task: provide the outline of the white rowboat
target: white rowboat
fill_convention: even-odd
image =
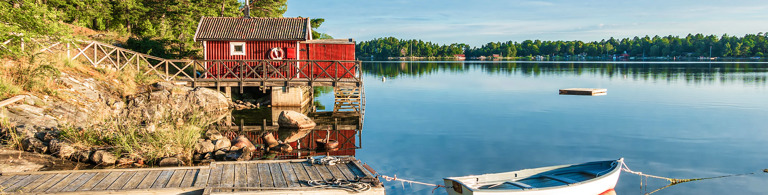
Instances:
[[[474,195],[497,194],[532,195],[555,194],[584,195],[596,195],[611,192],[618,180],[621,170],[624,158],[616,160],[589,162],[587,163],[555,166],[520,170],[511,172],[487,174],[482,175],[444,178],[444,182],[449,195]]]

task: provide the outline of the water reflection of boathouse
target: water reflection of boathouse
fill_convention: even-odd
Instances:
[[[347,92],[356,90],[361,91],[362,89],[339,88],[334,90],[334,94],[335,98],[333,111],[316,111],[311,102],[300,107],[278,107],[264,108],[270,113],[263,113],[260,122],[252,120],[248,122],[242,117],[233,117],[234,120],[221,123],[219,127],[228,138],[233,139],[240,135],[244,135],[255,144],[264,145],[263,140],[259,137],[267,132],[271,133],[279,140],[284,140],[289,137],[293,139],[300,137],[297,141],[287,142],[294,150],[289,153],[282,153],[276,156],[277,159],[291,159],[304,158],[308,156],[328,155],[339,156],[355,156],[356,150],[362,147],[362,133],[364,114],[364,96],[349,96]],[[315,128],[309,130],[287,129],[280,129],[277,125],[277,118],[281,112],[286,110],[296,111],[304,114],[313,119],[317,125]],[[338,148],[330,151],[322,150],[315,140],[328,138],[339,142]],[[350,99],[356,100],[358,101],[350,101]],[[244,116],[249,117],[254,115]]]

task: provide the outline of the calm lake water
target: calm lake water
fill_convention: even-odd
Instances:
[[[535,63],[493,62],[365,62],[366,114],[356,157],[369,164],[381,174],[430,183],[442,183],[443,177],[491,173],[554,165],[623,158],[631,169],[649,174],[678,178],[695,178],[757,172],[753,175],[689,182],[667,188],[654,194],[768,194],[768,173],[760,172],[768,167],[768,64],[750,63]],[[623,172],[616,188],[617,194],[642,194],[667,185],[666,181],[650,179],[646,190],[640,188],[641,177]],[[385,181],[387,194],[431,194],[432,187]],[[607,96],[576,96],[558,95],[558,88],[608,88]],[[332,94],[323,94],[317,100],[327,105],[333,103]],[[445,189],[440,188],[434,194],[445,194]]]

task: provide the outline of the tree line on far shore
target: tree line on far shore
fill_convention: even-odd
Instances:
[[[672,36],[639,37],[618,39],[612,37],[606,40],[588,42],[578,41],[554,41],[526,40],[522,42],[491,42],[479,47],[470,47],[466,44],[458,43],[443,45],[417,40],[404,40],[391,37],[374,39],[369,41],[364,41],[357,44],[357,55],[362,58],[386,59],[390,57],[405,57],[409,56],[426,57],[451,57],[458,54],[464,54],[468,57],[493,56],[494,54],[500,57],[553,56],[571,56],[600,57],[626,54],[632,57],[663,57],[684,56],[695,57],[700,56],[709,57],[711,52],[711,57],[734,57],[738,58],[755,57],[768,57],[768,33],[758,33],[756,34],[748,34],[742,37],[731,36],[726,34],[721,36],[697,34],[690,34],[684,37]]]

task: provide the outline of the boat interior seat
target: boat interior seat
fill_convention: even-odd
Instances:
[[[527,184],[519,182],[511,181],[507,181],[503,183],[507,183],[524,189],[532,189],[535,188]]]
[[[597,177],[603,175],[607,174],[607,171],[605,170],[597,170],[590,169],[586,170],[582,170],[581,172],[593,175]]]
[[[578,181],[568,178],[552,175],[543,175],[542,177],[548,178],[551,179],[562,182],[568,184],[578,183]]]

